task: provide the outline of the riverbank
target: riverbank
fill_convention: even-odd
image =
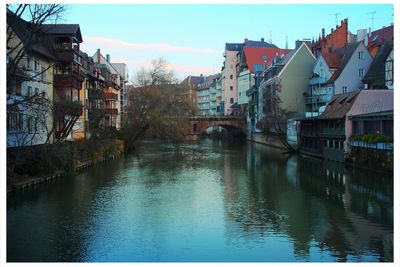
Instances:
[[[261,144],[284,150],[285,148],[281,142],[278,137],[274,136],[268,136],[268,137],[261,133],[257,133],[249,134],[249,132],[246,136],[246,139],[247,141]]]
[[[73,173],[78,173],[88,168],[116,158],[124,153],[124,142],[121,140],[116,140],[112,139],[110,140],[104,140],[93,142],[86,140],[67,143],[70,151],[67,151],[73,155],[72,161],[73,161],[72,167],[68,166],[61,170],[52,171],[50,174],[44,175],[33,176],[26,173],[16,174],[18,173],[7,174],[7,196],[19,191],[27,189],[43,183],[51,182],[63,176]],[[28,166],[32,169],[36,167]]]

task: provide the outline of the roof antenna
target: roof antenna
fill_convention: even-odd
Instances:
[[[288,37],[286,33],[286,44],[285,49],[288,49]]]
[[[269,43],[272,44],[272,31],[270,31],[270,36]]]
[[[374,16],[376,13],[376,11],[371,11],[373,12],[368,12],[367,14],[371,15],[371,29],[373,32],[374,24]]]
[[[335,16],[335,25],[338,25],[338,15],[342,14],[340,13],[335,13],[331,15]]]

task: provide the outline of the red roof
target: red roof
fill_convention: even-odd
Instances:
[[[371,32],[371,36],[369,38],[368,42],[369,44],[372,42],[378,42],[382,40],[382,39],[387,40],[393,40],[393,34],[394,36],[393,29],[393,25],[387,27]]]
[[[267,57],[267,65],[278,55],[276,54],[281,54],[285,55],[291,51],[292,50],[286,49],[272,48],[250,47],[244,47],[243,49],[247,62],[248,68],[251,73],[254,73],[254,64],[260,64],[262,67],[264,63],[263,55]]]
[[[332,53],[325,53],[324,52],[323,57],[325,61],[329,67],[330,68],[339,68],[341,65],[341,55],[336,51]]]

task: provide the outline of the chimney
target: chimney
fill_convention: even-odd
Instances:
[[[248,38],[245,38],[244,41],[245,43],[248,42]]]
[[[262,42],[264,42],[264,38],[262,36],[261,41]]]
[[[100,49],[97,49],[97,63],[99,63],[100,65],[101,61],[101,53]]]
[[[369,37],[371,37],[371,27],[369,27],[368,36]]]
[[[322,38],[326,37],[325,36],[325,30],[326,29],[322,28]]]
[[[110,61],[110,54],[106,54],[106,59],[109,63]]]

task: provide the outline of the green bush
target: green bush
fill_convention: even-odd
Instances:
[[[350,137],[350,140],[353,141],[362,141],[366,143],[372,144],[379,143],[393,143],[393,137],[386,136],[380,133],[375,133],[373,134],[357,135]]]

